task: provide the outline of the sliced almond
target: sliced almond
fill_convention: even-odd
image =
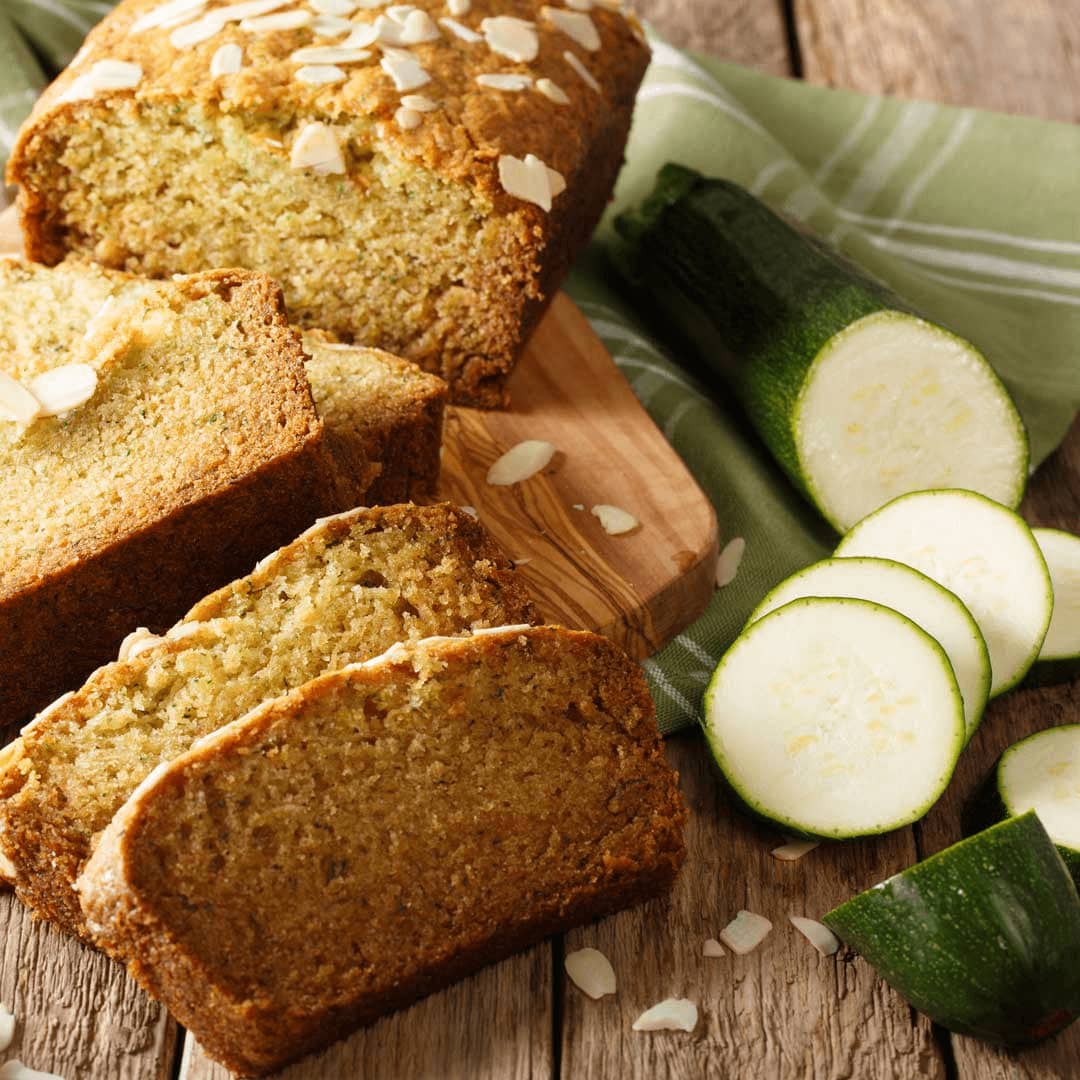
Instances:
[[[341,67],[329,65],[305,65],[296,70],[294,77],[297,81],[314,85],[329,85],[338,83],[347,79],[348,75]]]
[[[539,39],[534,23],[511,16],[496,16],[483,19],[480,28],[490,49],[495,52],[517,62],[530,62],[536,58],[539,50]]]
[[[564,59],[590,88],[597,92],[601,91],[600,84],[579,58],[573,53],[568,50],[563,53]]]
[[[414,58],[394,55],[385,55],[379,63],[385,73],[391,77],[398,91],[407,91],[416,89],[430,82],[430,76]]]
[[[611,535],[622,535],[635,529],[640,525],[640,521],[632,514],[616,506],[605,504],[599,504],[591,507],[591,513],[598,518],[605,532]]]
[[[97,61],[92,65],[87,74],[101,89],[128,89],[135,88],[141,82],[143,75],[143,69],[139,64],[107,58]]]
[[[356,63],[368,59],[372,54],[369,49],[355,48],[339,46],[309,46],[296,50],[291,54],[290,59],[293,63],[308,65],[335,65]]]
[[[594,1000],[616,992],[616,976],[611,964],[605,955],[596,949],[587,947],[572,952],[566,955],[564,965],[568,976],[576,986]]]
[[[421,10],[413,10],[404,21],[401,45],[414,45],[439,40],[441,35],[436,24],[426,12]]]
[[[29,390],[40,403],[42,416],[55,416],[69,411],[89,401],[97,388],[97,371],[88,364],[76,363],[56,368],[38,375],[30,383]]]
[[[342,17],[350,15],[356,10],[357,4],[351,0],[309,0],[310,5],[317,13]]]
[[[296,29],[307,26],[313,21],[315,16],[311,12],[298,9],[242,19],[240,25],[241,29],[253,33],[261,34]]]
[[[160,4],[141,15],[130,27],[130,32],[137,33],[171,24],[175,19],[187,17],[191,18],[196,17],[201,11],[207,7],[208,0],[170,0],[170,2]]]
[[[476,507],[469,505],[462,505],[458,508],[474,519],[478,519],[479,516]]]
[[[553,443],[541,440],[526,440],[517,444],[498,458],[489,469],[486,478],[488,484],[496,486],[510,485],[526,480],[542,470],[549,464],[557,451]]]
[[[243,60],[243,51],[241,45],[234,43],[229,43],[218,47],[211,59],[210,70],[212,77],[219,77],[224,75],[237,73],[242,70]]]
[[[231,4],[221,8],[214,9],[213,16],[226,22],[238,22],[246,18],[257,17],[275,11],[294,1],[292,0],[241,0],[241,2]]]
[[[468,43],[476,43],[483,40],[483,36],[475,31],[452,18],[446,17],[439,18],[439,24],[452,32],[458,38]]]
[[[146,627],[140,626],[125,636],[120,645],[116,659],[121,662],[131,657],[136,646],[145,641],[150,641],[156,645],[163,639],[154,634]]]
[[[452,16],[459,17],[468,14],[471,8],[471,0],[447,0],[447,9]]]
[[[838,951],[840,944],[839,940],[828,927],[815,920],[799,916],[789,915],[789,921],[814,947],[822,956],[832,956]]]
[[[532,78],[527,75],[515,73],[489,73],[476,76],[476,83],[485,87],[510,92],[527,90],[532,84]]]
[[[41,415],[42,405],[33,394],[19,382],[4,372],[0,372],[0,418],[24,424],[28,424]]]
[[[64,1080],[56,1074],[32,1069],[27,1066],[17,1059],[12,1059],[0,1066],[0,1080]]]
[[[305,125],[293,144],[290,156],[290,164],[293,169],[304,169],[309,168],[321,175],[345,173],[346,169],[340,145],[333,129],[321,122],[312,122]]]
[[[696,1005],[687,999],[667,998],[643,1012],[632,1025],[634,1031],[680,1030],[692,1033],[697,1024],[698,1012]]]
[[[401,99],[401,103],[404,107],[420,113],[428,112],[437,110],[439,106],[437,103],[422,95],[418,95],[406,94]]]
[[[337,16],[320,14],[315,17],[309,25],[309,28],[316,37],[337,37],[351,32],[355,25],[348,19]]]
[[[726,956],[726,953],[719,941],[710,937],[703,944],[702,955],[707,958],[718,958]]]
[[[796,861],[812,850],[819,846],[819,841],[804,840],[792,840],[778,847],[771,850],[770,854],[775,858],[781,861]]]
[[[772,929],[772,923],[761,915],[745,910],[740,910],[733,921],[720,932],[720,941],[738,955],[745,955],[758,947]]]
[[[587,12],[593,9],[594,5],[593,0],[564,0],[565,6],[574,10]]]
[[[189,48],[213,37],[222,31],[226,23],[216,12],[211,12],[194,22],[188,23],[173,30],[169,37],[170,44],[177,49]]]
[[[557,104],[566,105],[570,104],[570,98],[558,85],[548,78],[541,78],[536,80],[536,89],[545,96]]]
[[[347,49],[365,49],[377,41],[378,35],[375,24],[361,24],[352,30],[348,38],[341,42],[339,47]]]
[[[536,204],[546,211],[550,211],[553,198],[565,189],[565,181],[561,175],[532,154],[527,154],[523,160],[510,155],[501,155],[498,160],[499,183],[508,194]]]
[[[402,106],[395,111],[394,118],[395,122],[399,128],[406,131],[415,129],[421,125],[423,119],[421,113],[409,108]]]
[[[589,14],[545,6],[541,10],[541,14],[548,19],[555,28],[570,37],[579,45],[589,51],[598,51],[601,45],[601,38]]]
[[[10,1012],[5,1004],[0,1003],[0,1053],[6,1051],[13,1041],[15,1026],[15,1016]]]
[[[716,577],[717,587],[722,588],[730,584],[736,578],[745,551],[746,543],[743,537],[735,537],[723,549],[718,559]]]

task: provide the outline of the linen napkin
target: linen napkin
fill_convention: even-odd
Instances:
[[[930,317],[968,338],[983,350],[1011,391],[1028,428],[1035,465],[1061,441],[1080,401],[1080,216],[1075,193],[1080,167],[1080,129],[1070,125],[817,88],[674,49],[651,34],[654,57],[640,95],[626,160],[614,201],[589,250],[577,261],[567,286],[648,410],[716,506],[730,582],[715,591],[705,615],[645,664],[664,733],[700,721],[702,693],[716,663],[765,592],[794,570],[828,554],[837,539],[777,469],[720,383],[695,379],[685,344],[670,339],[664,327],[643,322],[610,259],[613,215],[643,199],[662,163],[674,161],[736,180],[781,212],[804,222]],[[0,161],[45,80],[72,57],[86,29],[113,5],[101,0],[8,0],[0,11]]]

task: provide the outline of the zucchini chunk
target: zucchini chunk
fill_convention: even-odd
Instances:
[[[1054,594],[1054,604],[1051,622],[1037,660],[1028,674],[1027,681],[1028,685],[1048,685],[1070,680],[1080,674],[1080,538],[1068,532],[1046,528],[1033,528],[1032,533],[1046,560]]]

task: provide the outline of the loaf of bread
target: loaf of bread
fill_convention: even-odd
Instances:
[[[321,331],[307,331],[302,338],[307,355],[306,370],[332,457],[344,475],[341,508],[388,504],[435,496],[438,484],[443,417],[448,387],[440,378],[418,370],[416,366],[379,350],[336,343]]]
[[[65,931],[86,936],[73,884],[98,834],[152,768],[185,752],[196,739],[316,676],[381,652],[396,642],[502,623],[531,621],[537,616],[511,565],[475,520],[455,507],[441,504],[429,507],[403,506],[357,510],[320,522],[246,576],[200,602],[162,639],[134,637],[124,648],[126,658],[98,669],[83,687],[44,711],[0,757],[0,843],[4,873],[27,905]]]
[[[121,302],[113,297],[114,281],[95,267],[61,267],[53,270],[0,260],[0,626],[0,731],[9,731],[114,654],[121,639],[137,624],[168,626],[202,595],[247,571],[258,557],[285,542],[337,503],[334,472],[305,372],[300,339],[286,320],[280,290],[267,276],[227,269],[167,282],[134,282]]]
[[[110,824],[78,884],[89,925],[99,944],[128,962],[129,972],[186,1026],[209,1054],[243,1075],[263,1075],[518,948],[667,890],[683,858],[684,805],[664,754],[640,668],[603,637],[551,627],[508,628],[470,637],[424,642],[317,679],[220,730],[147,778]]]
[[[610,0],[577,0],[566,7],[528,0],[422,0],[400,5],[312,0],[124,0],[92,34],[70,67],[43,96],[21,132],[9,163],[8,182],[17,183],[28,258],[52,264],[74,251],[152,277],[224,266],[257,268],[282,282],[293,321],[405,356],[447,379],[455,401],[493,407],[506,400],[506,378],[530,331],[601,214],[620,166],[635,94],[650,56],[638,23]]]

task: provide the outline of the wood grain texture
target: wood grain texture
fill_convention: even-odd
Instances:
[[[793,0],[804,77],[811,82],[871,92],[972,106],[1075,122],[1080,119],[1080,4],[1055,0]]]
[[[858,844],[822,845],[795,863],[778,862],[768,852],[783,841],[779,833],[757,825],[731,807],[712,768],[698,732],[676,735],[667,742],[669,760],[680,772],[682,790],[691,810],[688,839],[689,858],[670,899],[625,912],[566,935],[565,952],[592,945],[611,959],[619,981],[617,995],[592,1002],[564,978],[562,1057],[564,1077],[633,1077],[678,1080],[688,1077],[757,1078],[772,1080],[835,1077],[945,1077],[945,1064],[925,1018],[912,1019],[911,1010],[866,964],[845,953],[822,958],[788,922],[788,914],[818,918],[831,907],[917,858],[910,829]],[[707,959],[700,954],[705,938],[715,937],[741,908],[767,916],[774,928],[763,944],[749,955]],[[645,1009],[667,997],[687,997],[699,1007],[699,1024],[695,1033],[638,1033],[631,1024]]]
[[[652,24],[676,46],[717,55],[776,74],[787,75],[791,70],[787,44],[782,0],[653,0],[636,0],[632,5],[642,19]]]
[[[279,1073],[280,1080],[322,1080],[372,1077],[381,1080],[445,1080],[467,1077],[471,1080],[549,1080],[553,1076],[552,947],[547,941],[522,954],[488,968],[463,981],[361,1031],[321,1053]],[[189,1035],[185,1044],[178,1080],[229,1080],[229,1071],[209,1060]]]
[[[40,922],[35,922],[11,893],[0,895],[0,998],[18,1019],[14,1042],[3,1058],[17,1058],[33,1068],[57,1074],[67,1080],[164,1080],[171,1075],[178,1029],[165,1010],[136,987],[120,966]]]

